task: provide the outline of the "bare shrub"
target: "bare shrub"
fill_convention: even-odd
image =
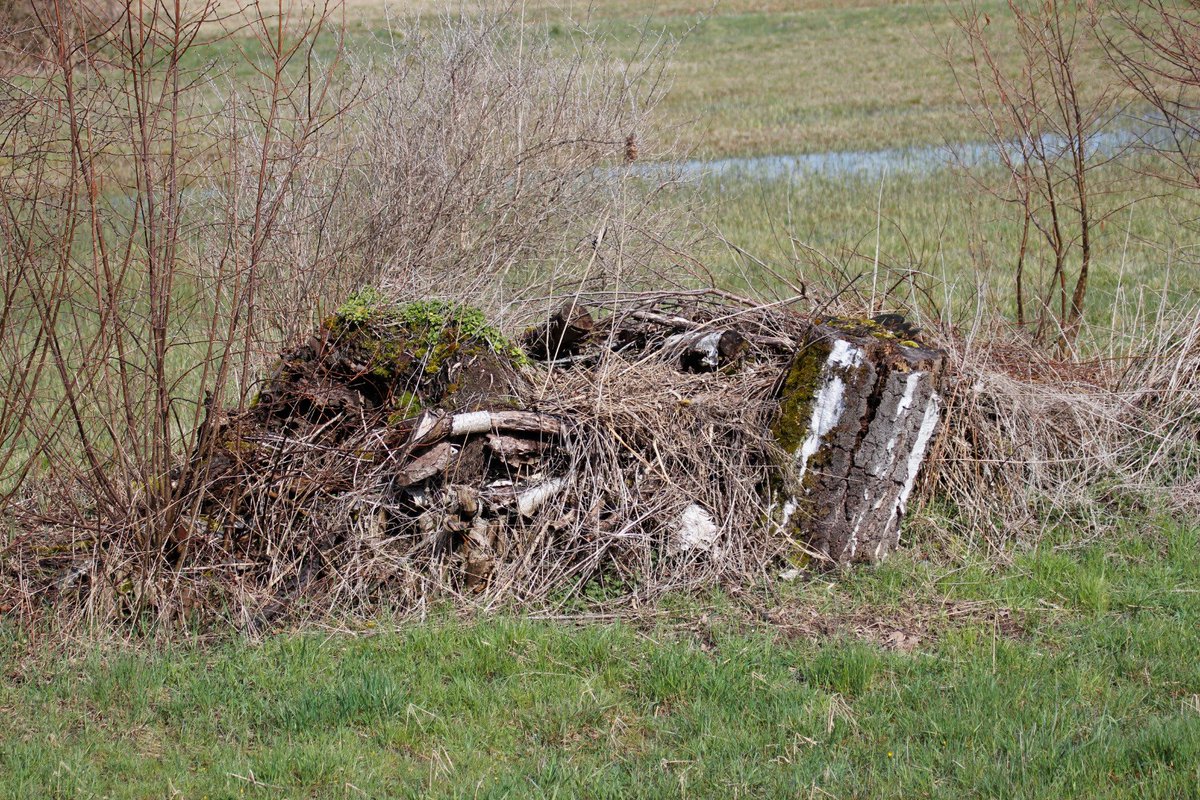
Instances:
[[[1126,84],[1153,111],[1148,121],[1156,128],[1146,143],[1172,168],[1155,170],[1155,177],[1191,189],[1200,188],[1200,101],[1200,7],[1194,2],[1175,3],[1158,0],[1141,0],[1132,4],[1118,3],[1105,4],[1114,20],[1105,29],[1103,39],[1110,62]]]
[[[6,0],[0,7],[0,75],[22,69],[52,69],[65,61],[80,65],[93,63],[98,51],[119,26],[125,12],[125,3],[118,0]]]
[[[390,43],[381,55],[354,57],[340,72],[355,100],[297,161],[292,182],[279,188],[279,219],[269,238],[255,244],[243,237],[240,247],[257,247],[255,256],[272,291],[262,298],[260,340],[276,346],[309,330],[347,291],[365,285],[381,287],[393,296],[460,299],[498,314],[526,319],[548,308],[547,297],[586,288],[628,289],[689,279],[686,268],[699,235],[686,191],[679,190],[671,169],[641,172],[635,160],[670,156],[673,145],[658,128],[653,114],[667,89],[665,67],[675,42],[646,29],[625,57],[614,55],[605,39],[582,27],[572,28],[570,52],[551,42],[545,31],[500,13],[399,24],[387,33]],[[206,264],[221,265],[229,256],[228,228],[244,224],[255,204],[257,155],[252,125],[224,140],[244,142],[229,155],[240,163],[216,188],[218,216],[239,208],[242,221],[216,220],[204,240]]]
[[[1052,3],[1010,1],[1005,18],[994,21],[975,4],[955,16],[961,38],[947,43],[947,60],[977,129],[1004,170],[1001,181],[990,180],[986,170],[964,170],[978,186],[1012,206],[1021,215],[1022,231],[1013,266],[1017,324],[1035,323],[1035,336],[1057,339],[1064,347],[1075,340],[1083,317],[1093,259],[1093,231],[1106,214],[1095,207],[1102,193],[1094,174],[1113,156],[1098,153],[1097,142],[1108,132],[1119,112],[1113,85],[1090,86],[1086,93],[1080,75],[1081,50],[1094,39],[1098,23],[1092,6],[1080,2]],[[1016,63],[1010,63],[999,51],[1009,35],[1008,26],[1014,27],[1018,52]],[[1030,276],[1030,262],[1042,268]]]
[[[83,589],[83,610],[95,618],[174,614],[181,609],[180,535],[199,523],[192,466],[203,461],[202,421],[222,407],[244,407],[264,366],[282,345],[310,332],[352,286],[381,285],[395,295],[453,297],[530,318],[550,294],[600,287],[616,293],[680,259],[691,228],[661,210],[670,177],[648,180],[631,163],[658,148],[647,116],[662,93],[663,42],[647,38],[629,61],[605,57],[601,41],[582,34],[581,50],[560,57],[546,43],[512,41],[530,33],[497,17],[449,20],[436,30],[412,28],[383,62],[346,65],[333,5],[271,14],[255,3],[234,12],[203,5],[179,18],[159,3],[106,41],[104,68],[80,72],[73,54],[55,50],[51,73],[3,84],[0,230],[6,264],[0,318],[3,368],[14,377],[0,397],[0,501],[12,521],[2,552],[24,554],[25,567],[4,566],[0,594],[29,614],[37,607],[29,577],[68,553],[87,552],[86,567],[54,577],[52,588]],[[294,520],[264,538],[317,535]],[[316,41],[333,36],[333,55],[317,58]],[[237,57],[202,58],[217,43]]]
[[[0,84],[0,133],[4,165],[0,177],[0,246],[5,267],[0,304],[0,368],[11,377],[0,397],[0,505],[27,524],[11,536],[28,538],[39,524],[66,525],[78,545],[96,553],[95,583],[122,582],[134,573],[117,565],[137,564],[137,580],[150,585],[167,567],[162,549],[181,519],[190,513],[178,492],[177,455],[193,448],[205,390],[216,404],[247,386],[246,355],[255,349],[256,308],[266,292],[258,262],[234,246],[216,271],[200,269],[195,239],[201,223],[195,205],[216,176],[230,176],[238,165],[220,156],[223,142],[204,111],[211,76],[195,51],[225,35],[209,5],[177,17],[165,4],[152,4],[141,17],[114,28],[105,45],[105,64],[80,71],[75,48],[53,48],[45,71]],[[251,175],[255,198],[245,227],[226,226],[227,241],[250,240],[253,255],[279,221],[280,195],[323,124],[339,112],[327,97],[329,83],[322,74],[295,74],[288,64],[326,27],[331,9],[301,18],[263,16],[255,5],[241,21],[256,39],[254,95],[224,107],[233,119],[253,120],[259,168]],[[76,8],[69,0],[48,0],[45,6],[62,18]],[[140,584],[130,597],[144,597]]]
[[[628,178],[629,152],[652,158],[665,155],[649,117],[668,88],[663,75],[669,42],[645,34],[632,57],[616,60],[602,41],[585,30],[577,31],[570,56],[557,55],[552,41],[537,40],[512,22],[488,18],[445,22],[432,31],[412,27],[404,30],[394,51],[378,61],[364,64],[368,101],[361,107],[356,144],[371,165],[366,256],[384,284],[406,291],[427,291],[449,281],[472,295],[498,278],[536,293],[552,288],[549,277],[564,271],[579,274],[589,261],[596,284],[624,280],[629,287],[648,270],[669,266],[666,243],[685,241],[688,227],[678,213],[660,214],[652,205],[661,180],[640,182]]]

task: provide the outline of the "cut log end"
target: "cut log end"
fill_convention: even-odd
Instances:
[[[522,341],[522,346],[529,357],[538,361],[552,361],[557,359],[576,355],[582,345],[592,333],[594,326],[594,321],[589,311],[583,306],[574,302],[568,302],[557,311],[543,324],[527,332]]]

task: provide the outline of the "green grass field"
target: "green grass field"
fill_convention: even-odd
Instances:
[[[798,243],[817,250],[845,266],[848,275],[872,272],[878,234],[882,282],[890,285],[913,271],[946,308],[960,316],[974,313],[980,285],[985,285],[983,302],[1012,316],[1012,268],[1021,232],[1011,208],[974,188],[950,168],[930,171],[890,171],[830,178],[817,174],[798,173],[791,178],[756,180],[753,172],[705,181],[712,224],[730,241],[790,276],[793,283],[804,279],[805,261],[797,258]],[[1186,255],[1196,235],[1183,224],[1196,211],[1190,199],[1173,196],[1150,197],[1157,190],[1152,179],[1127,175],[1119,189],[1099,202],[1108,217],[1095,229],[1096,266],[1090,320],[1100,326],[1122,321],[1140,290],[1155,298],[1164,290],[1172,302],[1184,301],[1200,287],[1190,269],[1178,271],[1168,279],[1164,268],[1172,251]],[[755,270],[753,262],[724,253],[715,258],[728,282],[744,291],[787,292],[787,287]],[[898,292],[900,301],[910,300],[907,290]]]
[[[979,140],[946,59],[964,64],[954,19],[961,7],[943,3],[777,3],[765,11],[747,3],[721,4],[707,17],[697,8],[671,4],[655,9],[628,2],[601,3],[596,27],[619,43],[634,42],[643,24],[683,37],[672,60],[673,88],[661,110],[664,121],[698,159],[857,153],[922,151]],[[973,317],[981,306],[1013,314],[1012,270],[1020,237],[1019,214],[934,157],[921,157],[921,167],[885,166],[834,174],[806,172],[765,177],[757,166],[701,181],[705,223],[753,258],[718,249],[709,254],[709,267],[726,286],[752,295],[787,296],[812,270],[797,254],[810,247],[842,266],[841,277],[872,272],[877,248],[886,286],[908,277],[936,295],[945,316],[958,320]],[[1189,260],[1200,240],[1192,223],[1198,213],[1191,197],[1163,193],[1161,184],[1144,173],[1156,171],[1156,156],[1145,156],[1135,163],[1094,173],[1095,257],[1088,321],[1099,328],[1124,327],[1165,291],[1168,304],[1187,300],[1199,287],[1193,270],[1166,270],[1167,263]],[[1018,56],[1004,2],[978,3],[999,31],[997,58],[1011,67]],[[1085,94],[1101,86],[1103,63],[1098,47],[1083,43],[1078,63]],[[1030,279],[1044,287],[1046,262],[1033,260]],[[913,300],[913,290],[902,281],[895,299],[902,304]],[[1007,176],[985,169],[982,173],[994,186],[1003,187]],[[765,273],[755,262],[763,261],[789,280],[786,284]]]
[[[1127,525],[1111,538],[1079,546],[1065,530],[1003,564],[968,552],[951,564],[921,557],[921,545],[881,568],[845,578],[743,593],[739,598],[668,598],[659,611],[636,621],[576,624],[498,616],[463,623],[441,613],[424,622],[370,621],[347,631],[308,630],[253,643],[238,638],[207,645],[69,645],[67,651],[8,638],[0,664],[6,678],[0,686],[0,794],[5,797],[220,798],[263,797],[1022,797],[1194,797],[1200,785],[1200,535],[1195,527],[1161,521]]]
[[[0,798],[482,797],[896,797],[1200,797],[1200,524],[1138,514],[1100,533],[1063,524],[1035,542],[1007,542],[1000,553],[982,543],[935,540],[916,519],[902,554],[884,566],[799,584],[776,582],[697,597],[668,597],[657,610],[622,620],[528,620],[516,609],[464,619],[443,608],[424,621],[376,618],[249,639],[115,643],[101,632],[63,643],[50,634],[0,627]],[[921,147],[974,138],[939,50],[953,26],[942,3],[736,1],[722,7],[685,38],[672,63],[675,86],[663,114],[703,158]],[[1008,209],[972,189],[949,168],[764,179],[751,172],[703,182],[706,223],[798,283],[797,243],[817,249],[855,274],[878,247],[885,279],[914,275],[960,317],[976,307],[1011,308],[1008,272],[1018,228]],[[1158,193],[1150,178],[1124,174],[1101,206],[1113,212],[1098,231],[1091,323],[1123,329],[1166,290],[1169,302],[1187,302],[1200,287],[1196,273],[1165,268],[1197,247],[1190,198]],[[622,45],[643,19],[681,34],[708,6],[621,0],[598,5],[596,23]],[[713,248],[711,266],[724,284],[759,295],[787,294],[790,288],[734,252]],[[377,6],[357,1],[351,46],[370,53],[381,22]],[[554,31],[558,7],[529,5],[526,14]],[[1003,3],[982,4],[999,18]]]

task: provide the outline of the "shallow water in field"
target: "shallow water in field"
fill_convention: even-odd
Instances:
[[[659,178],[669,176],[682,180],[692,180],[733,177],[769,180],[816,175],[832,178],[845,178],[878,175],[886,173],[927,173],[955,165],[967,167],[999,163],[1000,156],[991,145],[979,143],[891,148],[869,151],[836,151],[795,155],[773,155],[685,161],[665,164],[645,164],[635,168],[635,175]],[[1162,134],[1147,123],[1099,134],[1088,140],[1089,159],[1108,158],[1128,148],[1151,144]],[[1006,146],[1014,161],[1020,162],[1023,153],[1042,152],[1049,158],[1067,155],[1068,140],[1059,136],[1048,135],[1041,137],[1035,148],[1032,142],[1013,142]]]
[[[775,180],[799,174],[818,174],[830,177],[844,177],[902,171],[923,172],[935,170],[952,163],[953,155],[948,148],[942,146],[928,147],[890,148],[872,151],[838,151],[797,155],[772,155],[756,157],[738,157],[713,160],[691,160],[674,165],[684,179],[715,178],[738,175],[764,180]],[[971,145],[966,148],[968,158],[979,160],[988,153],[982,145]]]

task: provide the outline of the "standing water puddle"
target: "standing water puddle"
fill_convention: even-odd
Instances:
[[[930,173],[951,165],[976,166],[999,163],[1000,158],[989,144],[972,143],[955,145],[920,146],[869,151],[837,151],[796,155],[772,155],[638,165],[631,170],[639,176],[652,178],[673,177],[683,180],[740,176],[769,180],[811,175],[838,178],[878,175],[884,173]],[[1158,138],[1145,128],[1141,130],[1120,130],[1094,135],[1088,142],[1089,158],[1112,156],[1126,148]],[[1066,152],[1068,143],[1064,137],[1043,136],[1039,146],[1049,157]],[[1019,161],[1022,153],[1034,150],[1029,143],[1012,142],[1008,147],[1015,160]]]

